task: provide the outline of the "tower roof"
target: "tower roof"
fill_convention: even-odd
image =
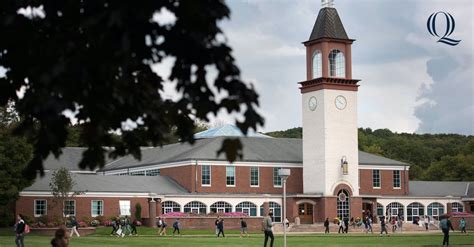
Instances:
[[[326,38],[343,39],[347,40],[349,39],[346,33],[343,25],[336,9],[331,7],[325,7],[320,9],[318,16],[315,23],[309,39],[307,42],[322,38]]]

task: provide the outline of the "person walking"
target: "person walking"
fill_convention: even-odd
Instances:
[[[441,229],[444,235],[443,238],[443,246],[449,246],[449,232],[450,228],[453,232],[454,230],[448,215],[445,215],[441,221],[440,220],[439,226]]]
[[[380,220],[381,230],[380,235],[381,237],[384,231],[388,237],[388,230],[387,232],[385,217],[382,217]]]
[[[157,234],[160,235],[161,235],[162,226],[163,222],[161,218],[162,217],[158,217],[158,220],[156,221],[156,225],[158,229],[158,230]]]
[[[244,234],[248,237],[249,237],[247,226],[247,225],[246,221],[242,218],[240,218],[240,238],[242,238]]]
[[[113,219],[111,223],[112,228],[113,228],[110,234],[110,236],[111,236],[115,235],[118,229],[118,224],[116,219]]]
[[[264,247],[266,247],[267,246],[268,238],[270,238],[270,247],[273,247],[274,240],[273,229],[272,230],[273,224],[272,220],[273,214],[273,212],[269,212],[267,217],[265,217],[262,223],[262,225],[264,233],[265,238],[264,239]]]
[[[339,220],[338,224],[339,224],[338,234],[342,233],[340,232],[344,233],[344,221],[343,220]]]
[[[219,237],[222,232],[222,237],[225,238],[224,229],[224,220],[221,218],[218,223],[217,225],[218,231],[217,237]]]
[[[131,229],[131,225],[130,218],[127,216],[125,216],[124,223],[124,229],[123,231],[124,235],[127,235],[127,233],[130,237],[132,234]]]
[[[139,235],[137,234],[137,230],[136,226],[138,226],[138,220],[136,219],[132,222],[131,227],[131,235]]]
[[[329,220],[327,217],[324,223],[325,231],[325,235],[326,233],[329,234]]]
[[[181,236],[180,231],[180,225],[179,218],[177,218],[173,224],[173,236],[174,236],[176,232]]]
[[[428,216],[426,214],[424,217],[424,225],[427,232],[429,229],[429,225],[430,221]]]
[[[371,217],[368,217],[367,222],[368,228],[367,233],[370,229],[371,234],[372,232],[373,234],[372,221]]]
[[[77,220],[74,216],[72,217],[71,218],[71,224],[72,228],[71,229],[69,238],[70,237],[71,239],[74,233],[78,236],[76,237],[80,237],[80,235],[77,230],[78,226],[78,224]]]
[[[461,233],[467,233],[466,230],[466,222],[464,218],[465,217],[461,218],[459,225],[461,230]]]
[[[349,223],[349,219],[348,218],[344,218],[344,228],[345,226],[343,233],[345,232],[347,234],[348,233]]]
[[[55,236],[51,241],[51,246],[54,247],[68,247],[69,245],[69,239],[66,233],[66,228],[62,227],[56,230],[55,235]]]
[[[219,215],[215,221],[215,232],[216,236],[217,236],[219,232],[218,225],[220,220],[220,216]]]
[[[402,232],[403,222],[402,218],[400,217],[397,222],[398,222],[398,227],[397,225],[399,232]]]
[[[17,247],[24,247],[24,242],[25,226],[26,224],[23,218],[23,215],[19,214],[18,214],[17,218],[18,222],[15,225],[15,231],[16,235],[15,242]]]

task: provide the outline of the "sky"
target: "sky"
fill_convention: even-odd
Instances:
[[[358,127],[377,129],[386,128],[396,132],[421,133],[455,133],[469,135],[474,135],[474,97],[473,38],[474,6],[471,0],[449,0],[443,1],[413,0],[335,0],[335,5],[349,38],[356,39],[352,46],[353,78],[361,79],[358,95]],[[260,96],[260,112],[265,118],[265,126],[258,130],[265,132],[302,126],[301,97],[297,82],[306,80],[305,51],[302,42],[308,39],[322,3],[318,0],[231,0],[227,2],[231,10],[231,18],[220,24],[231,47],[244,80],[252,83]],[[456,21],[455,29],[450,38],[462,40],[456,47],[437,42],[436,38],[430,35],[426,27],[427,18],[433,13],[440,11],[449,12]],[[233,117],[222,113],[212,121],[232,123]],[[438,30],[445,30],[445,21],[439,16],[436,26]]]

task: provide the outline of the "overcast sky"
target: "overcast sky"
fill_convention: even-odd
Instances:
[[[349,37],[356,40],[352,46],[353,70],[353,78],[361,79],[358,96],[358,121],[360,127],[385,128],[398,132],[474,134],[473,21],[473,4],[472,0],[420,1],[404,0],[364,0],[360,1],[335,0],[335,5]],[[241,70],[244,79],[253,83],[260,95],[261,106],[260,111],[266,119],[266,124],[260,131],[282,130],[302,126],[301,107],[301,98],[297,82],[305,80],[305,51],[302,42],[308,39],[321,5],[319,0],[229,0],[228,3],[232,12],[231,20],[223,22],[222,26]],[[449,12],[456,20],[456,27],[450,38],[463,40],[456,46],[450,46],[439,42],[427,32],[426,22],[431,13],[439,11]],[[222,114],[218,119],[225,122],[231,122],[230,118]],[[443,21],[436,23],[439,29],[445,28]]]

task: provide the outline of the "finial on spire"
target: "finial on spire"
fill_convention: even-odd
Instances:
[[[333,8],[334,6],[334,0],[321,0],[321,4],[322,8],[329,7],[329,8]]]

